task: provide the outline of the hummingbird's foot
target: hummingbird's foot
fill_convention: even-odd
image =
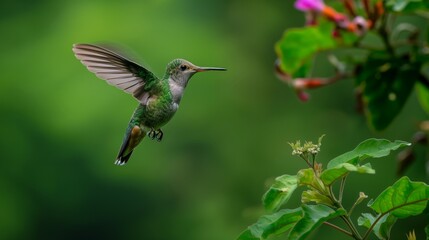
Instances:
[[[147,135],[149,135],[147,136],[153,140],[155,139],[155,136],[156,134],[154,129],[151,129],[148,133]]]
[[[163,133],[161,129],[158,129],[156,132],[156,133],[155,137],[158,142],[160,142],[161,141],[163,137]]]
[[[151,130],[148,134],[148,135],[152,140],[156,140],[155,139],[159,142],[161,141],[163,137],[163,133],[161,129],[156,130],[152,129]]]

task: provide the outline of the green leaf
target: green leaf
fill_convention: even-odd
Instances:
[[[313,63],[310,61],[308,61],[301,66],[294,72],[293,77],[297,78],[301,78],[308,77],[308,73],[311,71]]]
[[[284,34],[281,40],[276,43],[275,48],[278,57],[281,61],[281,69],[288,74],[292,75],[301,68],[304,64],[308,62],[311,57],[319,51],[334,48],[336,43],[332,37],[332,32],[334,25],[331,23],[324,23],[317,26],[311,26],[300,28],[288,29]]]
[[[368,206],[370,207],[378,213],[382,214],[389,213],[398,218],[403,218],[420,214],[426,207],[427,202],[429,199],[429,186],[422,182],[414,182],[410,181],[408,177],[404,176],[392,185],[385,190],[372,202]]]
[[[301,169],[297,174],[298,184],[303,185],[310,185],[310,186],[314,185],[315,177],[314,171],[312,168],[308,168],[306,169]]]
[[[350,164],[351,163],[344,163],[337,165],[334,167],[323,171],[320,177],[324,184],[329,186],[339,179],[351,172],[365,173],[368,174],[375,174],[375,170],[373,169],[369,163],[362,166]]]
[[[253,235],[251,229],[250,231],[250,227],[247,228],[249,229],[247,229],[241,233],[237,239],[238,240],[258,240],[262,239],[261,237],[257,237]]]
[[[369,213],[362,213],[362,216],[358,218],[358,225],[361,226],[365,227],[369,229],[376,218],[371,214]]]
[[[374,52],[368,56],[367,61],[357,73],[357,78],[356,82],[359,83],[363,91],[363,98],[365,106],[365,112],[369,124],[376,130],[383,130],[389,125],[400,112],[409,96],[414,88],[415,83],[420,76],[420,62],[410,64],[408,60],[401,58],[394,58],[385,52]]]
[[[304,213],[303,218],[298,221],[291,230],[289,234],[287,239],[291,240],[300,239],[305,239],[310,233],[316,229],[322,224],[327,221],[336,217],[347,214],[345,213],[347,212],[343,209],[334,210],[328,206],[320,205],[302,205],[302,209]]]
[[[397,218],[390,214],[386,214],[377,222],[372,230],[375,235],[380,239],[390,239],[390,232],[397,219]],[[358,218],[358,225],[363,226],[369,229],[372,226],[376,219],[376,217],[369,213],[362,213],[362,216]]]
[[[328,193],[328,189],[324,186],[323,182],[321,182],[319,178],[316,177],[313,169],[311,168],[306,168],[308,169],[303,169],[298,172],[297,174],[298,184],[300,185],[304,185],[319,191],[319,192],[324,193]]]
[[[269,211],[276,211],[284,204],[288,201],[293,193],[297,187],[297,176],[283,175],[276,178],[274,183],[264,195],[262,200],[265,208]]]
[[[398,12],[413,12],[415,11],[429,9],[429,2],[426,0],[387,0],[385,5],[387,10],[389,11]]]
[[[297,208],[295,209],[284,209],[271,215],[267,215],[260,217],[256,223],[248,227],[248,229],[241,233],[237,240],[254,240],[265,239],[272,235],[284,233],[294,226],[294,224],[302,218],[302,208]]]
[[[333,202],[326,196],[330,193],[328,189],[318,177],[317,178],[314,171],[311,167],[306,169],[303,169],[298,172],[297,176],[298,180],[298,184],[306,186],[310,188],[310,190],[305,191],[302,193],[302,197],[301,201],[304,203],[314,202],[319,204],[320,203],[327,204],[325,205],[333,206]]]
[[[317,204],[322,204],[330,206],[334,206],[333,202],[332,201],[328,196],[324,195],[322,195],[319,191],[313,190],[307,190],[302,193],[302,200],[301,198],[302,203],[306,204],[312,202],[313,202]]]
[[[421,106],[429,115],[429,89],[425,86],[420,83],[418,83],[417,85],[416,83],[416,87],[417,95]]]
[[[333,159],[328,163],[327,168],[330,169],[335,167],[343,163],[349,163],[355,165],[368,158],[378,158],[383,157],[389,155],[390,151],[395,150],[401,147],[408,146],[411,144],[406,142],[397,140],[393,142],[383,139],[376,139],[372,138],[364,141],[359,144],[356,148],[351,151],[345,153]]]

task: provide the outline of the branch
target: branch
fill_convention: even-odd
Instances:
[[[356,239],[361,240],[363,239],[360,235],[356,228],[353,224],[351,220],[348,216],[341,216],[341,217],[343,220],[348,226],[352,231],[352,234]]]
[[[381,218],[385,215],[399,208],[410,205],[425,201],[429,201],[429,198],[424,198],[426,199],[422,199],[406,203],[407,204],[402,204],[395,207],[389,210],[384,213],[379,214],[379,216],[377,218],[370,227],[367,231],[362,239],[364,240],[368,237],[372,230]]]
[[[347,176],[347,175],[343,177],[342,178],[340,183],[339,196],[339,201],[342,202],[343,195],[344,191],[345,184]]]
[[[323,222],[324,224],[333,228],[351,237],[353,237],[353,234],[350,232],[334,224],[327,222]]]

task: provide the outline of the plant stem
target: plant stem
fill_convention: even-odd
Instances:
[[[351,215],[354,209],[357,205],[357,201],[356,201],[351,208],[348,213],[348,216],[352,216]]]
[[[376,219],[372,224],[365,234],[363,238],[360,239],[364,240],[368,237],[372,230],[380,219],[385,215],[390,213],[391,212],[395,211],[395,210],[405,206],[415,204],[420,202],[429,201],[429,198],[424,198],[426,199],[415,200],[417,201],[408,202],[404,204],[402,204],[392,208],[389,210],[383,213],[380,213]]]
[[[347,176],[347,175],[345,176],[341,179],[339,193],[339,202],[341,203],[342,201],[344,190],[346,180]]]
[[[315,163],[314,165],[315,161],[315,156],[316,155],[312,154],[312,162],[313,170],[315,167]]]
[[[329,186],[329,194],[332,202],[334,202],[334,203],[338,208],[342,207],[341,202],[342,201],[337,200],[334,193],[333,194],[333,190],[332,186]]]
[[[348,215],[344,215],[346,216],[341,216],[341,217],[343,220],[348,226],[352,232],[352,236],[353,235],[355,239],[361,240],[363,239],[357,230],[353,223]]]
[[[324,224],[333,228],[351,237],[353,237],[353,234],[350,232],[334,224],[328,222],[324,222]]]
[[[364,235],[363,240],[367,238],[371,232],[373,228],[374,228],[377,223],[385,214],[379,214],[375,221],[373,223]]]
[[[372,13],[370,9],[370,4],[368,0],[364,0],[362,1],[363,3],[364,9],[366,14],[368,18],[371,18],[372,17]]]
[[[312,164],[310,162],[307,158],[308,157],[306,157],[302,155],[301,156],[301,157],[304,161],[305,159],[305,161],[310,168],[313,168]]]
[[[354,225],[348,214],[345,215],[340,217],[347,225],[351,231],[352,236],[356,239],[361,240],[362,240],[362,238],[360,234]],[[334,204],[337,208],[341,208],[344,209],[344,207],[342,205],[341,201],[337,200],[332,190],[332,186],[330,186],[329,189],[329,196],[334,203]]]

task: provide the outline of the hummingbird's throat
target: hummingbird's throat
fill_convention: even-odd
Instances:
[[[183,95],[184,90],[188,81],[183,85],[179,83],[172,79],[169,79],[169,83],[170,91],[172,95],[173,99],[174,102],[178,104],[180,101]]]

